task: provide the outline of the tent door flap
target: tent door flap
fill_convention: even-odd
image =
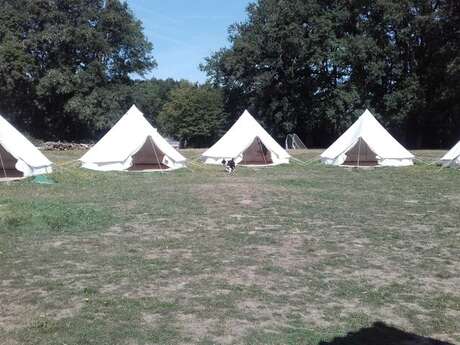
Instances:
[[[132,166],[127,170],[131,171],[154,170],[162,170],[169,169],[169,167],[163,163],[165,155],[158,147],[154,142],[150,135],[146,140],[142,146],[132,157]]]
[[[16,178],[23,177],[24,174],[16,168],[17,159],[12,156],[1,144],[0,147],[0,178]]]
[[[368,145],[364,139],[360,138],[353,147],[346,152],[346,158],[343,165],[356,166],[374,166],[378,165],[378,161],[377,156]]]
[[[245,165],[266,165],[273,164],[271,153],[262,142],[260,138],[256,137],[251,144],[243,153],[243,158],[240,164]]]

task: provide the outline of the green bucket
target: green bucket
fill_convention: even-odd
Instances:
[[[51,178],[49,176],[43,175],[37,175],[39,176],[34,176],[33,181],[35,183],[43,185],[51,185],[56,184],[56,181],[55,181]]]

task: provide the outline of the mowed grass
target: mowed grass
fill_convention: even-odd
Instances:
[[[78,168],[76,163],[63,164],[79,157],[83,152],[47,153],[59,165],[52,177],[57,183],[53,185],[38,185],[29,180],[0,185],[0,344],[128,344],[319,344],[372,325],[377,320],[403,331],[460,344],[460,171],[420,163],[413,167],[354,170],[325,166],[314,160],[321,151],[311,150],[294,154],[308,164],[255,169],[239,168],[234,176],[227,176],[222,168],[191,164],[190,168],[168,173],[98,173]],[[443,155],[440,151],[415,152],[421,159],[432,160]],[[189,150],[184,153],[190,158],[197,157],[201,151]]]

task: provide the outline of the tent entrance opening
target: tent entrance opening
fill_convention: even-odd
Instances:
[[[0,178],[18,178],[23,177],[23,173],[20,171],[16,169],[16,167],[17,159],[12,156],[1,144],[0,147]]]
[[[378,161],[376,155],[362,138],[359,138],[358,142],[346,153],[347,157],[343,165],[354,166],[378,166]]]
[[[243,152],[243,158],[240,164],[245,165],[265,165],[272,164],[273,162],[271,157],[271,153],[257,136],[249,147]]]
[[[169,167],[162,163],[165,155],[155,144],[152,138],[149,136],[146,140],[142,147],[132,157],[132,166],[127,170],[132,171],[155,170],[160,170],[169,169]]]

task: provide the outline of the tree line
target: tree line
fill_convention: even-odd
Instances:
[[[396,137],[413,148],[428,147],[444,147],[460,139],[460,1],[456,0],[260,0],[248,7],[248,21],[231,26],[229,38],[232,46],[214,53],[202,67],[214,84],[224,90],[226,110],[233,115],[248,105],[279,140],[288,132],[296,132],[308,145],[325,146],[349,126],[365,108],[369,108]]]
[[[229,31],[230,46],[218,51],[206,59],[201,68],[209,78],[206,84],[200,85],[186,81],[139,79],[157,66],[152,53],[153,46],[143,34],[142,25],[124,1],[116,0],[0,0],[0,113],[32,136],[43,139],[98,140],[134,102],[162,132],[194,147],[208,146],[222,134],[246,107],[280,141],[289,133],[297,133],[308,146],[326,146],[352,123],[368,107],[396,137],[411,148],[430,147],[447,147],[460,138],[460,1],[449,0],[259,0],[247,7],[248,20],[234,24]]]

